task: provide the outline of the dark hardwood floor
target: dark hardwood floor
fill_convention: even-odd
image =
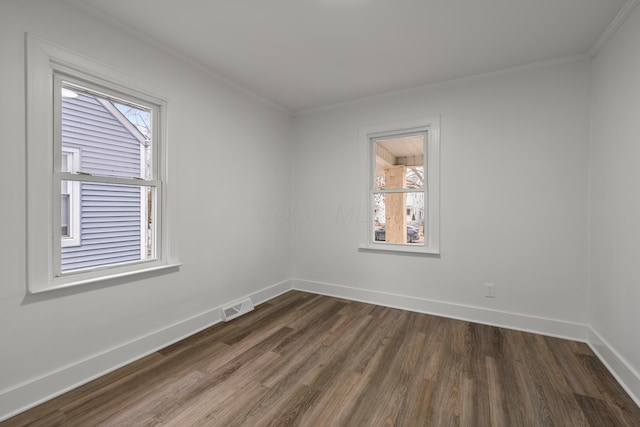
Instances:
[[[640,426],[640,410],[586,345],[576,342],[294,291],[259,306],[256,310],[229,323],[216,325],[0,424],[4,426],[203,426],[509,426]]]

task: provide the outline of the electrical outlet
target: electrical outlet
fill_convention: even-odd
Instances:
[[[485,297],[490,298],[494,298],[496,297],[495,290],[495,284],[489,283],[485,283],[485,287],[486,291],[485,293]]]

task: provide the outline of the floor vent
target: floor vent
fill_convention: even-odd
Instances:
[[[226,322],[238,317],[253,310],[254,306],[250,298],[246,299],[228,306],[222,308],[223,320]]]

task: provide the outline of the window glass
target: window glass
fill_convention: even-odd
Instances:
[[[79,171],[86,174],[116,177],[150,179],[152,168],[152,125],[151,121],[152,113],[150,108],[121,100],[117,101],[112,97],[71,84],[63,81],[61,90],[62,108],[62,151],[69,148],[82,149],[83,156]]]
[[[80,182],[81,204],[81,242],[78,246],[62,248],[61,257],[61,273],[67,273],[71,271],[151,259],[154,255],[155,224],[153,215],[154,207],[153,187],[105,184],[89,182]]]
[[[373,241],[394,244],[424,245],[425,206],[425,158],[426,132],[411,134],[403,134],[372,139],[374,150],[374,168],[372,200],[373,210]]]
[[[61,178],[61,229],[60,274],[153,259],[155,255],[155,185],[143,185],[153,179],[152,109],[136,102],[111,95],[60,79],[60,172],[65,173]],[[69,245],[69,239],[74,233],[75,244]],[[71,223],[78,224],[72,231]],[[90,182],[88,176],[94,177]]]
[[[375,185],[376,189],[394,188],[420,188],[424,187],[424,164],[425,134],[416,134],[418,135],[399,136],[391,138],[381,138],[375,140]],[[396,176],[397,181],[387,182],[389,178],[384,169],[394,166],[406,166],[406,172],[404,175]]]

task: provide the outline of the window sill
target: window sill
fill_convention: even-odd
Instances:
[[[361,244],[358,249],[359,251],[368,252],[374,252],[393,253],[413,255],[438,256],[440,255],[439,249],[421,246],[417,246],[406,244],[397,244],[375,243],[371,243],[367,244]]]
[[[78,278],[78,280],[69,280],[69,277],[65,277],[65,281],[60,283],[56,283],[56,279],[50,282],[44,287],[38,288],[29,286],[28,294],[32,295],[47,292],[70,288],[76,286],[104,282],[116,279],[139,275],[143,275],[147,273],[157,272],[166,270],[177,269],[183,264],[181,263],[170,263],[168,264],[156,265],[147,267],[143,267],[136,269],[103,274],[95,277],[88,277]]]

